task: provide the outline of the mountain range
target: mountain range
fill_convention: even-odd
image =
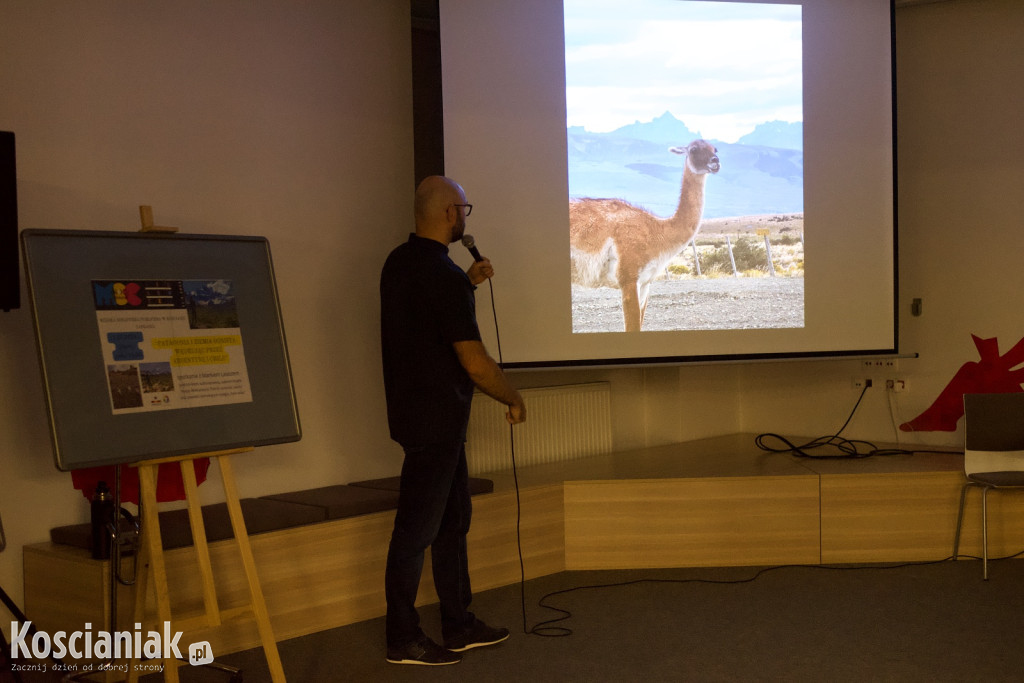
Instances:
[[[577,126],[567,128],[569,197],[621,198],[663,217],[671,215],[677,206],[682,173],[682,158],[668,151],[669,147],[682,146],[701,136],[668,112],[650,121],[633,123],[606,133],[594,133]],[[716,146],[721,163],[721,172],[708,178],[705,189],[705,217],[803,212],[803,178],[802,123],[771,121],[761,124],[733,144],[711,139]]]

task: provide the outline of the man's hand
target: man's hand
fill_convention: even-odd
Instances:
[[[526,419],[526,407],[521,397],[519,397],[519,402],[508,406],[508,410],[506,413],[506,419],[510,425],[514,425],[524,422]]]
[[[487,352],[482,342],[475,340],[454,342],[453,346],[460,363],[476,387],[492,398],[509,407],[505,417],[510,424],[517,424],[526,420],[526,405],[521,395],[509,381],[500,367]]]
[[[480,261],[476,261],[466,271],[471,283],[475,286],[490,278],[494,275],[494,270],[489,259],[484,258]]]

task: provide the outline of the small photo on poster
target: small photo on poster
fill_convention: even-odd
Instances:
[[[183,289],[185,297],[190,327],[194,329],[223,329],[240,327],[235,299],[230,281],[223,280],[209,281],[183,281]]]
[[[151,362],[140,364],[140,370],[142,390],[145,393],[169,392],[174,390],[174,381],[170,363],[166,362]]]
[[[142,407],[143,403],[138,365],[132,364],[112,364],[107,366],[107,376],[111,394],[111,398],[115,411]]]

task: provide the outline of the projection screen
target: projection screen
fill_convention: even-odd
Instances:
[[[440,0],[445,173],[462,184],[474,209],[465,229],[495,266],[494,296],[502,358],[507,368],[889,354],[897,353],[893,10],[890,0],[809,0],[773,3],[681,0]],[[481,330],[492,353],[498,341],[484,284],[477,297]],[[452,257],[467,266],[471,257],[453,244]]]

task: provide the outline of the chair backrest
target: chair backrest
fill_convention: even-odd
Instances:
[[[965,473],[969,475],[984,472],[999,472],[1024,471],[1024,392],[988,394],[964,394],[965,424]]]

